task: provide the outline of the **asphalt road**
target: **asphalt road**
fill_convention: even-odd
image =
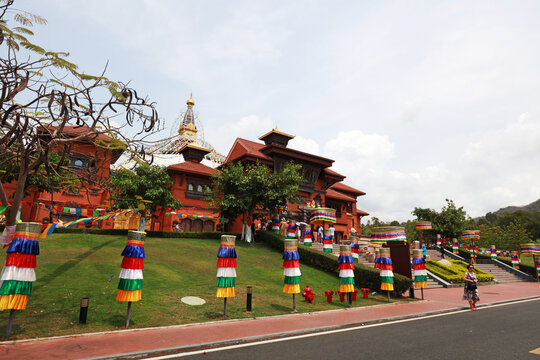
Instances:
[[[374,359],[435,359],[439,360],[454,359],[533,359],[540,360],[540,354],[533,354],[529,351],[540,348],[540,300],[494,306],[474,311],[465,311],[433,317],[369,327],[365,327],[355,330],[307,337],[285,341],[279,341],[213,352],[208,349],[206,353],[189,355],[187,359],[217,359],[221,360],[232,359],[236,360],[247,359],[263,360],[268,359]]]

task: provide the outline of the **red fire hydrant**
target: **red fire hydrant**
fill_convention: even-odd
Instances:
[[[343,293],[338,290],[337,292],[336,290],[336,294],[339,294],[340,300],[341,302],[345,302],[345,293]]]
[[[306,302],[312,303],[314,299],[314,294],[312,290],[309,286],[306,286],[302,295],[304,296]]]
[[[357,301],[357,297],[358,289],[355,289],[353,293],[352,294],[352,299],[353,301]]]
[[[361,288],[361,290],[363,293],[363,299],[368,299],[368,294],[370,290],[369,288]]]
[[[334,293],[334,292],[329,290],[325,290],[325,294],[327,298],[327,302],[331,303],[332,301],[332,297]]]

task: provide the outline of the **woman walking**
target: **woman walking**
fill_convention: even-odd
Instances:
[[[470,310],[477,310],[476,304],[479,300],[477,285],[477,278],[475,273],[473,264],[471,264],[467,267],[468,271],[465,274],[463,278],[465,282],[465,285],[463,299],[468,301],[470,306]]]

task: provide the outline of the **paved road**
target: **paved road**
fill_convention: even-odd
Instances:
[[[473,311],[468,310],[409,321],[360,328],[360,329],[250,346],[187,356],[190,359],[212,359],[227,360],[254,359],[258,360],[273,359],[403,359],[433,359],[442,360],[469,359],[473,360],[484,359],[533,359],[540,360],[540,354],[536,355],[529,352],[540,348],[540,300],[536,300],[488,307]]]

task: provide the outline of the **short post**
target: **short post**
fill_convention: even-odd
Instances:
[[[387,291],[388,303],[390,303],[390,291]]]
[[[252,311],[252,286],[248,286],[247,289],[247,297],[246,310],[248,311]]]
[[[293,312],[296,312],[296,306],[295,295],[293,292],[292,296],[293,304]]]
[[[10,312],[8,323],[6,330],[6,340],[8,340],[10,336],[15,313],[15,309],[11,309]]]
[[[80,310],[79,323],[84,324],[86,324],[87,320],[87,316],[89,304],[89,297],[84,297],[82,298],[81,299],[80,306]]]
[[[227,297],[224,297],[224,311],[223,318],[226,319],[226,315],[227,301]]]
[[[349,292],[347,294],[347,304],[350,308],[352,305],[352,294],[353,293]]]
[[[423,301],[424,299],[424,297],[423,288],[421,288],[421,297]]]

